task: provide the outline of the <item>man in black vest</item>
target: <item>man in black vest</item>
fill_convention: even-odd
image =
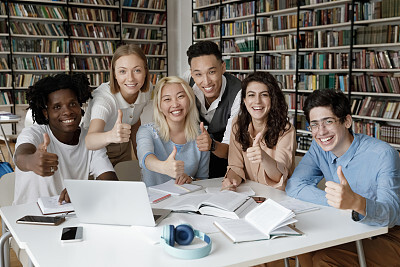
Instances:
[[[216,43],[209,41],[202,41],[190,46],[187,52],[188,60],[190,67],[191,78],[189,83],[193,88],[196,98],[196,103],[200,116],[202,133],[197,139],[197,145],[200,151],[212,151],[211,155],[209,173],[209,178],[221,177],[225,176],[227,164],[229,142],[232,125],[232,119],[238,114],[241,100],[241,81],[235,77],[225,72],[227,67],[222,59],[222,55]]]

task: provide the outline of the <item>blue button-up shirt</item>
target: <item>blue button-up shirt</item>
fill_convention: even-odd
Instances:
[[[337,173],[337,167],[342,166],[343,173],[347,180],[352,190],[366,199],[366,216],[359,215],[360,222],[370,225],[389,226],[400,225],[400,162],[399,153],[388,144],[377,139],[361,134],[354,134],[354,139],[348,150],[341,157],[337,157],[330,151],[326,152],[313,140],[312,145],[299,164],[291,177],[287,182],[286,191],[289,196],[322,205],[328,205],[325,192],[317,188],[318,183],[323,177],[328,181],[332,181],[336,183],[340,183]]]

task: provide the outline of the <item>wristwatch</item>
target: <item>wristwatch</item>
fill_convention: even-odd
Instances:
[[[213,152],[213,150],[214,152],[216,148],[216,144],[214,139],[212,139],[211,145],[209,151]]]

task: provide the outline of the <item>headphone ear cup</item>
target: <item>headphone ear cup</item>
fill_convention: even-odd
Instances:
[[[186,224],[184,224],[177,226],[175,229],[175,240],[178,244],[183,245],[187,245],[191,244],[191,243],[194,238],[194,233],[193,229],[190,225]]]
[[[169,245],[173,247],[175,243],[175,230],[173,225],[165,225],[163,229],[163,233],[162,237],[166,242]]]

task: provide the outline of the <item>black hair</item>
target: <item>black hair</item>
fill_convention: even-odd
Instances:
[[[43,110],[47,108],[48,99],[48,95],[58,90],[65,89],[69,89],[73,91],[76,95],[80,106],[92,97],[91,94],[90,84],[86,75],[81,73],[71,75],[65,74],[58,74],[54,76],[48,76],[38,81],[33,85],[28,87],[27,94],[27,98],[29,105],[29,107],[32,111],[32,115],[33,121],[39,124],[48,124],[48,119],[43,115]]]
[[[202,56],[207,55],[214,55],[219,61],[223,62],[222,59],[222,54],[217,44],[211,41],[200,41],[190,46],[188,50],[187,49],[188,63],[191,67],[191,62],[193,58]]]
[[[246,98],[246,89],[251,82],[258,82],[266,85],[271,102],[271,106],[265,121],[266,131],[263,137],[268,148],[272,148],[277,144],[279,136],[280,136],[291,128],[288,123],[288,107],[283,93],[276,79],[270,74],[266,72],[255,72],[242,81],[242,88],[240,110],[236,124],[238,129],[235,135],[236,141],[242,145],[242,150],[245,152],[250,145],[250,135],[248,131],[248,127],[252,119],[250,113],[249,113],[243,100]]]
[[[310,112],[312,108],[319,107],[330,107],[334,115],[338,117],[340,122],[344,123],[347,115],[351,115],[351,111],[350,102],[343,92],[332,89],[319,89],[321,90],[316,90],[311,93],[307,98],[304,104],[303,110],[305,114],[307,120],[310,124]]]

